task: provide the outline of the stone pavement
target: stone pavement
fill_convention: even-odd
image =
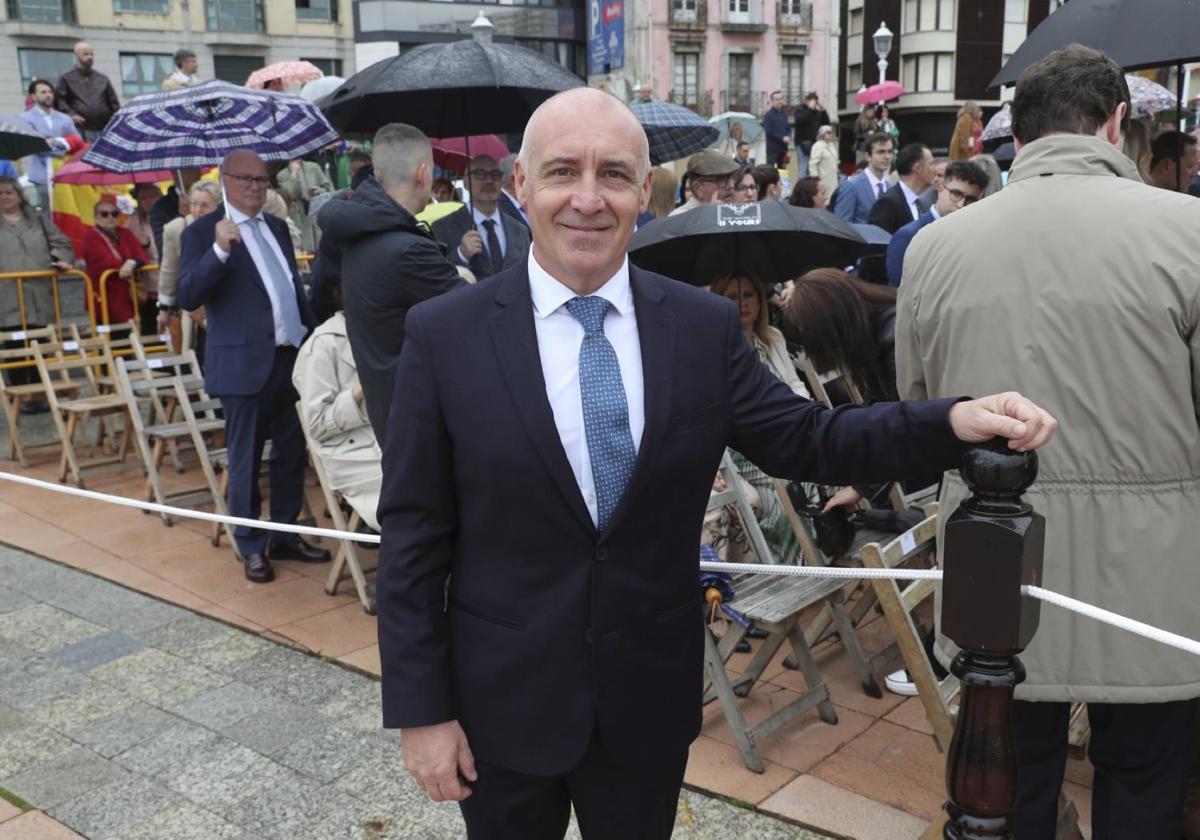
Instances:
[[[379,729],[379,681],[218,621],[24,552],[0,547],[0,786],[84,837],[99,840],[276,838],[280,840],[457,838],[464,835],[456,806],[430,803],[403,772],[396,733]],[[687,790],[680,799],[677,838],[819,838],[823,835]],[[35,811],[16,816],[11,806],[0,805],[0,839],[33,836],[27,828],[53,824]]]

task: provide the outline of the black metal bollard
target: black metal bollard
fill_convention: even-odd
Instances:
[[[1037,454],[1013,452],[1002,439],[970,448],[961,465],[961,476],[974,494],[953,513],[945,526],[942,632],[962,649],[950,667],[962,685],[960,709],[946,764],[949,821],[944,830],[945,840],[989,840],[1012,837],[1010,815],[1016,803],[1018,771],[1012,721],[1014,689],[1026,676],[1017,654],[1028,646],[1038,626],[1041,602],[1021,595],[1020,586],[1041,582],[1046,520],[1020,499],[1037,476]]]

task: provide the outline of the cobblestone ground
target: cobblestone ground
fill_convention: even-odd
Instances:
[[[10,549],[0,551],[0,785],[91,840],[221,840],[237,838],[296,840],[463,837],[457,807],[430,803],[402,771],[397,734],[379,728],[380,685],[376,680],[56,563]],[[677,838],[804,839],[823,836],[687,790],[680,799]]]

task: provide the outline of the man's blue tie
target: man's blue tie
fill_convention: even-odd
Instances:
[[[885,192],[883,182],[876,182],[877,194],[877,198],[882,198]]]
[[[270,245],[260,228],[268,225],[262,217],[249,220],[249,226],[255,237],[263,263],[269,276],[263,279],[273,285],[280,308],[287,342],[298,348],[303,342],[305,331],[300,318],[294,285],[278,262]],[[274,236],[268,227],[267,235]]]
[[[600,296],[575,297],[566,303],[569,312],[584,327],[585,333],[579,356],[579,374],[585,432],[596,492],[598,527],[603,532],[633,472],[636,455],[630,428],[628,408],[617,356],[603,329],[604,318],[612,304]]]

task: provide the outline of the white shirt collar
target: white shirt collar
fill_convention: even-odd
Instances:
[[[252,219],[263,219],[263,215],[262,211],[252,217],[242,212],[226,201],[224,204],[227,217],[236,224],[241,224]]]
[[[491,215],[486,215],[476,207],[473,207],[473,215],[476,226],[480,226],[486,220],[491,220],[495,222],[498,227],[502,226],[502,222],[498,205]]]
[[[913,208],[914,202],[918,199],[918,195],[902,180],[898,180],[897,182],[900,186],[905,197],[906,203],[910,210]]]
[[[929,211],[932,215],[934,220],[940,219],[940,214],[937,209],[936,202],[930,207]]]
[[[537,261],[532,247],[528,256],[527,268],[535,317],[545,318],[557,311],[569,301],[579,295],[544,270]],[[593,294],[608,300],[620,316],[633,311],[633,299],[629,276],[628,259],[626,258],[616,273]]]
[[[886,190],[888,187],[885,174],[884,178],[877,178],[869,167],[867,167],[863,170],[866,175],[871,185],[872,190],[875,191],[877,184],[883,184]]]

